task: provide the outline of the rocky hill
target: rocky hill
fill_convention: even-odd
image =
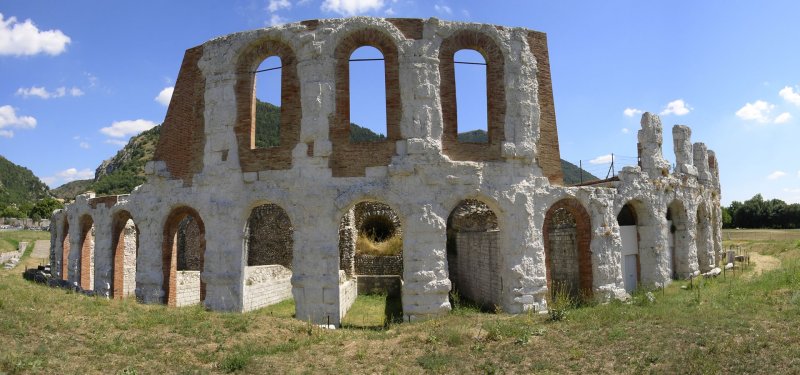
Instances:
[[[19,205],[28,204],[32,205],[36,201],[50,196],[48,186],[32,173],[33,172],[26,168],[15,164],[4,157],[0,155],[0,210],[12,204]]]
[[[55,196],[65,199],[73,199],[76,195],[89,190],[94,191],[99,195],[120,194],[129,193],[136,186],[145,182],[144,167],[146,162],[152,159],[160,132],[160,125],[133,137],[114,157],[103,162],[96,170],[94,180],[81,180],[68,183],[52,190]],[[256,147],[268,147],[277,145],[279,141],[279,128],[280,108],[271,104],[258,101],[256,115]],[[384,136],[356,124],[351,124],[351,140],[356,141],[384,140]],[[562,166],[565,184],[569,185],[578,183],[580,179],[579,167],[562,159]],[[486,131],[476,130],[459,134],[459,140],[470,142],[485,142],[487,138]],[[597,178],[584,171],[584,182]]]

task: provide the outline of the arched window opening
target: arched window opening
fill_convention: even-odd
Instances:
[[[640,270],[638,224],[636,212],[632,204],[628,202],[621,210],[617,217],[620,233],[622,245],[622,266],[623,282],[625,290],[630,293],[638,288],[641,279]]]
[[[61,276],[62,280],[69,280],[68,275],[69,256],[71,248],[70,243],[69,228],[69,224],[67,219],[65,217],[63,228],[62,248],[61,267]]]
[[[253,208],[247,221],[245,237],[245,253],[247,264],[244,274],[244,310],[248,311],[276,304],[292,299],[292,287],[293,235],[294,229],[286,212],[279,206],[275,204],[264,204]]]
[[[363,142],[382,141],[387,139],[387,121],[386,112],[387,104],[385,63],[383,54],[375,47],[363,46],[356,49],[350,56],[349,69],[350,111],[350,142],[356,143]]]
[[[495,311],[496,306],[501,305],[502,283],[500,276],[500,255],[498,251],[499,228],[497,214],[487,205],[479,200],[471,199],[464,199],[451,212],[447,221],[447,256],[449,277],[452,285],[451,296],[451,305],[458,308],[458,304],[466,302],[473,303],[486,311]]]
[[[279,56],[270,56],[261,63],[255,73],[256,75],[254,82],[256,95],[255,126],[255,148],[266,148],[275,147],[280,145],[280,127],[282,84],[282,62]]]
[[[163,287],[166,299],[166,303],[170,306],[183,306],[201,303],[205,298],[205,283],[201,281],[201,274],[204,268],[205,236],[205,227],[197,212],[187,207],[182,207],[174,210],[167,219],[165,226],[162,253],[162,260],[164,279]]]
[[[79,280],[80,287],[85,290],[94,290],[94,264],[95,242],[95,229],[92,218],[88,215],[83,215],[80,220],[81,235],[80,240],[80,245]]]
[[[399,217],[391,207],[383,203],[372,201],[365,201],[356,204],[344,214],[340,222],[339,231],[340,271],[340,307],[344,325],[357,326],[381,326],[389,322],[401,322],[403,314],[401,301],[403,269],[403,233]],[[366,309],[377,303],[382,303],[384,307],[382,314],[368,314],[367,320],[362,318],[351,320],[346,317],[347,311],[351,308],[359,310]]]
[[[547,271],[548,288],[554,300],[566,294],[576,301],[582,302],[588,300],[592,294],[592,273],[590,245],[591,237],[590,219],[588,214],[578,201],[570,197],[559,201],[550,208],[546,214],[543,230]]]
[[[457,117],[457,137],[459,142],[470,143],[488,143],[488,116],[486,60],[478,51],[470,49],[463,49],[456,52],[454,56],[455,84]]]
[[[129,296],[134,295],[136,286],[135,284],[136,270],[136,259],[138,252],[138,229],[128,212],[123,211],[115,215],[112,226],[112,275],[111,296],[115,299],[120,299]]]

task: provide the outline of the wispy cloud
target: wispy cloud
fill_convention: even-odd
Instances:
[[[291,8],[291,2],[287,0],[270,0],[267,9],[271,12],[275,12],[282,9],[287,9]]]
[[[83,149],[89,149],[90,147],[89,143],[84,141],[79,143],[79,147]]]
[[[452,10],[449,6],[445,5],[434,4],[434,10],[438,13],[445,15],[452,15]]]
[[[779,95],[786,101],[795,105],[800,106],[800,92],[796,92],[792,87],[787,86],[779,91]]]
[[[736,116],[747,121],[755,121],[761,123],[766,123],[770,120],[769,116],[771,111],[774,109],[775,105],[769,103],[761,100],[758,100],[752,103],[747,103],[736,112]]]
[[[779,170],[777,170],[768,175],[767,178],[769,180],[776,180],[781,178],[787,175],[787,173]]]
[[[612,157],[611,153],[606,155],[602,155],[595,158],[589,161],[590,164],[595,164],[593,165],[600,164],[607,164],[612,162]]]
[[[639,115],[643,113],[643,111],[639,109],[628,107],[630,108],[626,108],[623,112],[624,115],[628,117],[633,117],[637,115]]]
[[[287,19],[275,13],[274,13],[270,15],[270,19],[266,23],[270,26],[276,26],[287,23]]]
[[[42,53],[52,55],[56,55],[60,54],[66,50],[66,46],[71,42],[71,39],[59,30],[40,31],[31,19],[27,19],[23,22],[18,22],[15,16],[4,19],[3,13],[0,13],[0,55],[27,56],[36,55]]]
[[[791,114],[788,112],[783,112],[775,118],[774,123],[779,124],[785,123],[791,120],[792,118]]]
[[[18,88],[14,95],[25,98],[36,97],[43,99],[59,98],[69,96],[78,97],[84,95],[83,91],[77,87],[73,87],[69,89],[65,87],[59,87],[50,92],[44,87],[33,86],[28,88]]]
[[[108,139],[104,141],[104,143],[111,144],[119,146],[124,146],[128,143],[126,141],[118,139]]]
[[[169,104],[174,91],[174,87],[167,87],[163,89],[159,92],[159,94],[153,99],[156,101],[161,104],[165,106],[168,106]]]
[[[384,5],[384,0],[323,0],[320,9],[326,12],[333,12],[345,16],[352,16],[365,13],[372,11],[379,11]]]
[[[621,133],[626,134],[630,133],[629,132],[629,129],[627,128],[622,128],[621,131]]]
[[[68,168],[68,169],[58,172],[53,176],[48,176],[41,179],[47,184],[52,187],[68,182],[76,180],[90,179],[94,179],[94,171],[87,168],[80,170],[76,168]]]
[[[674,114],[678,116],[686,115],[693,109],[682,99],[678,99],[668,103],[665,109],[660,112],[660,115],[663,116]]]
[[[114,122],[111,126],[100,129],[101,133],[114,138],[121,138],[137,134],[143,131],[153,128],[156,124],[151,121],[140,119],[135,120],[130,120]]]
[[[0,106],[0,132],[0,136],[7,138],[12,138],[14,134],[11,128],[20,129],[32,129],[36,127],[37,121],[33,116],[18,116],[14,107],[7,105],[4,106]]]

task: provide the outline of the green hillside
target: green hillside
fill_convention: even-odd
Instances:
[[[160,132],[160,125],[133,137],[113,158],[103,162],[97,169],[94,180],[74,181],[52,190],[52,194],[62,199],[73,199],[76,195],[89,190],[94,191],[100,195],[123,194],[129,193],[136,186],[145,182],[144,171],[144,166],[146,162],[152,159]],[[278,145],[280,136],[279,130],[280,108],[269,103],[258,101],[256,113],[256,147],[272,147]],[[351,123],[351,140],[357,142],[364,142],[384,140],[385,136],[376,133],[369,129]],[[580,179],[579,167],[562,159],[562,166],[565,184],[570,185],[579,183]],[[475,130],[459,134],[459,140],[463,142],[486,142],[487,136],[484,130]],[[584,182],[598,178],[584,171]]]
[[[26,168],[15,164],[4,157],[0,155],[0,211],[7,206],[14,204],[19,206],[24,205],[32,205],[36,201],[43,198],[49,197],[49,190],[46,184],[33,174],[33,172]]]

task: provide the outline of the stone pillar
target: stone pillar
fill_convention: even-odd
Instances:
[[[402,298],[404,319],[413,321],[447,313],[451,308],[449,301],[449,293],[452,284],[448,278],[446,255],[446,221],[443,217],[436,213],[430,204],[426,204],[410,214],[407,219],[403,244],[403,275]]]
[[[672,130],[675,156],[676,156],[676,173],[685,174],[693,176],[697,176],[697,170],[693,163],[693,150],[691,142],[691,130],[688,126],[680,125],[675,125]]]
[[[642,171],[643,171],[651,178],[656,178],[668,175],[670,164],[663,158],[662,147],[663,138],[662,135],[662,125],[659,116],[646,112],[642,115],[641,122],[642,129],[638,133],[638,138]]]
[[[100,214],[96,215],[97,220],[94,224],[95,232],[94,261],[94,281],[93,288],[96,292],[98,296],[111,297],[112,292],[111,287],[113,280],[113,258],[112,239],[113,233],[111,218],[107,210],[103,209]]]
[[[330,318],[330,324],[338,326],[341,320],[340,304],[339,273],[340,262],[338,240],[338,230],[341,217],[337,218],[330,210],[320,209],[313,211],[309,207],[308,211],[297,210],[303,213],[297,223],[293,223],[294,230],[294,252],[292,268],[292,292],[295,302],[296,310],[295,317],[300,320],[317,324],[326,324]]]
[[[711,185],[717,193],[718,197],[716,198],[719,199],[720,191],[719,171],[718,168],[717,159],[714,150],[707,150],[708,159],[708,163]]]
[[[693,152],[694,164],[698,171],[698,181],[702,184],[707,185],[711,183],[711,179],[712,177],[709,171],[708,153],[706,145],[703,143],[699,142],[693,144]]]
[[[205,228],[205,247],[203,261],[203,270],[201,270],[201,282],[205,282],[205,295],[204,304],[206,308],[217,311],[243,312],[243,276],[245,261],[243,248],[245,223],[239,220],[239,207],[234,202],[217,197],[205,216],[200,212]]]
[[[164,221],[169,213],[160,213],[154,209],[151,217],[140,220],[138,226],[139,232],[139,252],[136,262],[136,286],[135,293],[137,300],[144,303],[151,304],[162,304],[166,303],[166,296],[163,289],[163,271],[162,256]],[[161,218],[157,217],[161,214]]]

